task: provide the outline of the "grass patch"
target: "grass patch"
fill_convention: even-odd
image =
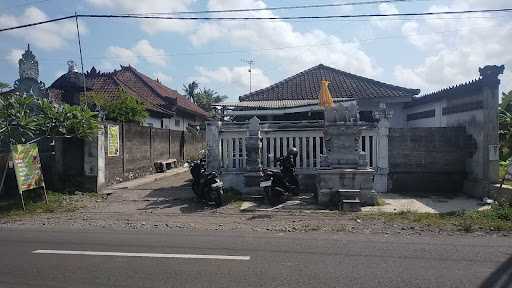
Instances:
[[[242,196],[241,192],[236,189],[229,187],[228,188],[224,188],[224,199],[226,204],[234,202],[236,206],[237,205],[241,205],[242,201]]]
[[[48,204],[46,204],[42,195],[41,191],[31,190],[23,193],[26,211],[23,210],[20,198],[20,196],[14,197],[12,196],[0,198],[0,218],[14,218],[32,215],[47,213],[72,212],[82,207],[75,194],[76,193],[60,193],[49,191],[47,192],[48,198]],[[90,197],[97,197],[97,193],[85,193]]]
[[[384,199],[383,199],[379,197],[378,197],[375,203],[375,206],[383,206],[387,204]]]
[[[501,180],[507,173],[507,162],[503,161],[501,161],[499,167],[499,179]],[[505,179],[504,184],[507,185],[512,186],[512,180]]]
[[[512,205],[495,204],[489,210],[477,211],[464,211],[445,213],[434,214],[430,213],[418,213],[410,211],[403,211],[396,213],[373,213],[360,216],[369,219],[381,219],[387,222],[394,222],[408,224],[417,224],[451,230],[457,230],[466,232],[483,231],[512,231]]]

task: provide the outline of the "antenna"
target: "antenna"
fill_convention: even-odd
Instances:
[[[248,69],[250,81],[249,93],[253,92],[252,91],[252,68],[255,63],[255,60],[251,58],[249,59],[241,59],[241,61],[248,64],[249,65],[249,69]]]

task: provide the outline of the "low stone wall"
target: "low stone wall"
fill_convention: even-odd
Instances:
[[[106,185],[110,185],[116,183],[150,174],[154,172],[154,162],[162,160],[175,159],[180,163],[186,160],[196,158],[200,151],[205,145],[205,141],[204,134],[190,135],[188,132],[142,126],[131,123],[114,123],[110,122],[111,125],[119,125],[119,156],[108,156],[108,132],[107,125],[105,125],[105,155]]]
[[[390,191],[394,193],[404,193],[437,194],[453,195],[463,192],[464,180],[466,176],[466,161],[470,159],[476,148],[475,142],[471,135],[467,134],[464,127],[440,127],[438,128],[391,128],[389,136],[389,173]]]

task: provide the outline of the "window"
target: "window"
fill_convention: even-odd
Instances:
[[[164,128],[164,119],[161,119],[161,128]]]
[[[180,123],[181,125],[180,120],[181,119],[175,119],[175,125],[176,127],[180,127]]]

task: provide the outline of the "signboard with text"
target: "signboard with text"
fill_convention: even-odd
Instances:
[[[20,195],[24,191],[40,187],[44,187],[44,183],[43,176],[41,169],[41,164],[37,144],[21,144],[19,145],[15,145],[11,147],[12,151],[12,156],[17,182]]]
[[[119,129],[119,125],[111,125],[109,124],[107,129],[108,129],[107,133],[108,141],[108,150],[107,155],[110,157],[115,156],[119,156],[120,150]]]

